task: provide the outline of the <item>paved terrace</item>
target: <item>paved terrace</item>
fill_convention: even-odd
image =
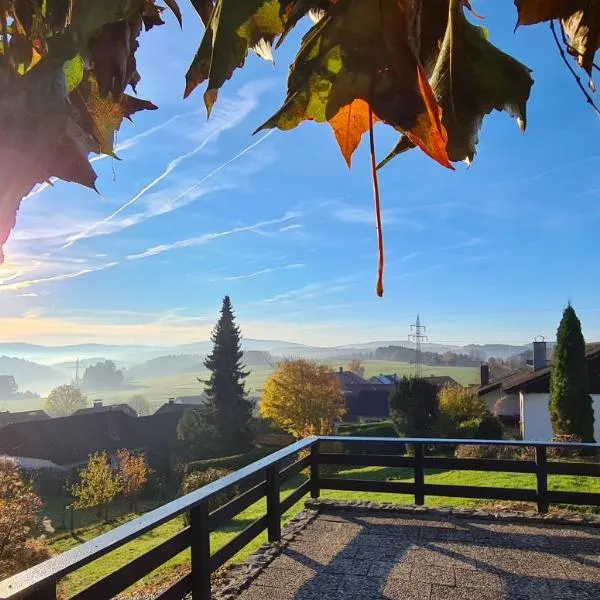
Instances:
[[[600,600],[600,529],[578,525],[555,525],[540,521],[501,521],[437,514],[406,515],[356,509],[341,511],[324,508],[236,599],[241,600],[485,600]]]

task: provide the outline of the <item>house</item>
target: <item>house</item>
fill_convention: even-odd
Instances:
[[[513,392],[506,392],[512,383],[522,377],[528,375],[532,370],[528,367],[515,370],[507,374],[500,378],[490,381],[489,376],[489,365],[483,364],[480,369],[480,385],[477,390],[477,395],[484,400],[487,410],[498,417],[502,420],[509,423],[518,424],[520,417],[520,407],[518,394]]]
[[[34,421],[47,420],[51,418],[44,410],[34,410],[32,411],[16,412],[4,411],[0,411],[0,428],[15,423]]]
[[[551,368],[545,364],[545,342],[534,342],[534,367],[533,371],[513,376],[509,382],[503,384],[503,389],[507,394],[516,395],[519,400],[519,404],[521,435],[524,440],[531,440],[544,441],[551,440],[553,436],[549,408],[550,376]],[[600,343],[587,344],[585,357],[587,362],[590,390],[594,408],[595,423],[594,432],[596,440],[600,439]]]
[[[338,380],[340,388],[346,402],[347,412],[343,420],[354,422],[366,420],[380,420],[389,418],[389,397],[394,388],[394,384],[367,380],[353,372],[347,371],[340,367],[339,371],[334,373]]]
[[[102,400],[94,400],[92,407],[85,408],[75,411],[74,415],[81,415],[112,411],[121,411],[132,417],[137,417],[137,412],[127,404],[125,403],[109,405],[104,405]]]
[[[0,429],[0,453],[15,457],[46,460],[61,465],[71,465],[85,462],[89,455],[99,451],[106,451],[111,454],[122,448],[145,451],[152,465],[160,466],[166,465],[170,456],[178,444],[177,435],[177,426],[182,412],[173,412],[142,417],[133,417],[129,414],[120,410],[109,410],[75,415],[33,422],[15,423]]]
[[[193,402],[178,402],[175,398],[170,398],[169,400],[155,411],[154,415],[157,415],[169,413],[176,413],[181,414],[187,410],[198,408],[199,403]]]
[[[447,386],[459,386],[460,384],[450,376],[442,376],[431,375],[421,378],[435,385],[439,388]],[[397,374],[389,375],[385,375],[381,374],[377,376],[371,377],[371,382],[378,383],[385,385],[394,386],[403,378]]]

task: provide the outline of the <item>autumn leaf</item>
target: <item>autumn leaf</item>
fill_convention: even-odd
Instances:
[[[328,121],[333,129],[337,141],[348,166],[351,166],[352,155],[360,143],[363,134],[369,130],[369,106],[367,102],[361,99],[356,99],[352,103],[341,108],[335,116]]]
[[[71,96],[73,104],[79,113],[79,122],[82,128],[93,137],[97,145],[93,151],[99,154],[105,154],[115,157],[114,150],[114,141],[115,133],[120,127],[124,118],[129,118],[136,112],[142,110],[154,110],[158,108],[152,103],[125,95],[115,99],[111,93],[104,97],[100,93],[98,83],[93,73],[88,71],[80,84]]]
[[[595,54],[600,46],[600,1],[596,0],[515,0],[515,4],[518,10],[518,25],[530,25],[557,19],[561,21],[564,30],[569,39],[568,52],[575,57],[579,65],[591,76],[593,68]]]
[[[209,114],[217,98],[219,89],[232,75],[235,69],[243,66],[249,50],[262,44],[263,50],[265,43],[269,48],[276,36],[282,33],[283,26],[279,13],[279,2],[275,0],[245,0],[241,3],[237,0],[217,0],[211,15],[200,46],[186,75],[186,88],[183,96],[188,97],[198,85],[208,80],[208,84],[204,96],[205,103]]]
[[[517,25],[530,25],[545,22],[550,20],[567,18],[576,11],[583,9],[585,6],[590,4],[590,0],[515,0],[514,3],[518,11],[518,21]]]
[[[192,5],[193,5],[201,19],[204,25],[207,26],[210,19],[211,14],[214,7],[214,0],[191,0]]]
[[[447,152],[450,160],[471,162],[475,156],[479,129],[485,116],[494,110],[505,111],[518,120],[519,127],[524,130],[526,126],[526,105],[533,83],[529,69],[491,44],[479,28],[468,22],[461,7],[450,9],[448,25],[431,79],[431,86],[442,109],[442,122],[448,134]],[[393,151],[379,166],[383,166],[394,156],[415,146],[415,142],[408,135],[403,137]]]
[[[296,26],[299,20],[310,13],[315,14],[324,15],[326,12],[336,0],[280,0],[281,8],[281,16],[284,24],[284,28],[281,36],[277,43],[278,48],[282,43],[291,29]]]
[[[64,71],[60,69],[44,77],[7,75],[4,71],[0,81],[7,86],[0,86],[0,129],[2,133],[2,143],[0,150],[0,248],[6,241],[15,223],[16,215],[22,198],[32,190],[36,183],[41,183],[54,177],[73,182],[95,189],[96,176],[87,158],[94,145],[94,141],[79,125],[76,120],[77,115],[66,95],[67,85]],[[11,94],[1,92],[10,88]],[[0,249],[0,262],[3,256]]]
[[[308,32],[290,71],[287,98],[282,108],[260,128],[292,129],[305,120],[331,123],[348,163],[357,139],[365,132],[364,105],[353,103],[358,99],[370,105],[376,118],[406,133],[430,156],[445,166],[450,167],[445,148],[445,133],[440,122],[437,104],[425,78],[420,77],[420,67],[414,52],[414,24],[417,16],[410,11],[414,4],[409,0],[381,0],[375,8],[371,0],[339,0],[329,10],[325,17]],[[349,131],[343,132],[342,123],[347,123],[352,113],[356,113]]]

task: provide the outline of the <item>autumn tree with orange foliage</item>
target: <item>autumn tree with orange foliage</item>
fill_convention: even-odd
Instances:
[[[260,405],[260,414],[297,438],[301,438],[310,435],[324,435],[333,433],[335,423],[341,419],[346,411],[344,399],[339,387],[339,383],[332,370],[326,366],[307,360],[287,360],[279,364],[274,374],[266,381]]]
[[[148,481],[151,471],[147,463],[145,454],[141,453],[134,453],[126,449],[120,449],[117,454],[117,477],[123,496],[130,501],[133,512],[137,512],[137,502],[139,495],[146,485]]]
[[[43,505],[41,499],[35,492],[30,482],[24,479],[14,462],[6,459],[0,459],[0,580],[42,561],[50,556],[49,550],[43,540],[35,538],[36,529],[40,526],[39,512]]]

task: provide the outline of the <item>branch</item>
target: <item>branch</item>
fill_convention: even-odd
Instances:
[[[561,57],[563,61],[575,79],[578,86],[585,97],[588,104],[589,104],[599,117],[600,115],[600,110],[591,97],[583,85],[579,76],[574,70],[566,56],[563,48],[557,35],[553,19],[550,22],[550,28]]]

